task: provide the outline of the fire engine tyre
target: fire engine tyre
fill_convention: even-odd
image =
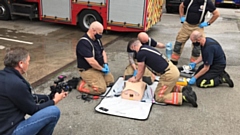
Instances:
[[[0,20],[9,20],[10,18],[10,12],[8,7],[5,2],[0,0]]]
[[[90,24],[95,21],[100,21],[98,22],[103,23],[101,16],[98,14],[98,12],[91,10],[85,10],[81,12],[78,17],[78,25],[81,29],[82,31],[86,32],[89,28]]]

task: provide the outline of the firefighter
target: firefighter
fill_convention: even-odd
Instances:
[[[219,12],[213,4],[211,0],[183,0],[185,1],[180,4],[179,9],[180,19],[181,23],[183,23],[181,28],[177,35],[176,40],[171,58],[171,60],[176,66],[178,63],[178,61],[183,50],[184,46],[186,42],[189,38],[191,33],[195,30],[202,32],[200,33],[204,33],[204,27],[210,26],[219,16]],[[195,61],[200,55],[200,47],[194,46],[192,44],[192,49],[190,61],[191,62]],[[205,16],[208,11],[212,13],[213,14],[211,18],[207,23],[205,20]],[[184,11],[186,8],[186,13],[184,17]]]
[[[195,31],[191,34],[190,38],[193,44],[193,45],[202,47],[201,48],[201,56],[195,61],[189,64],[190,67],[194,69],[197,63],[199,63],[203,61],[203,64],[199,67],[194,76],[190,79],[189,84],[194,84],[196,81],[196,86],[204,88],[218,86],[219,84],[226,83],[230,86],[228,87],[234,87],[233,81],[231,79],[229,75],[225,70],[226,64],[226,59],[225,54],[222,48],[219,43],[215,40],[211,38],[207,37],[205,38],[202,33],[198,32],[200,31]]]
[[[184,101],[189,103],[196,107],[198,106],[196,102],[197,98],[196,93],[192,90],[191,86],[187,86],[183,87],[175,84],[179,78],[180,74],[178,69],[174,64],[173,66],[172,62],[164,58],[164,57],[159,51],[152,47],[143,45],[141,43],[139,40],[131,40],[128,44],[129,48],[137,52],[138,72],[136,76],[130,78],[128,81],[133,82],[139,82],[142,77],[145,71],[146,67],[153,73],[160,76],[160,80],[155,91],[154,98],[155,96],[155,101],[162,103],[165,103],[175,105],[182,105],[183,100]]]
[[[101,23],[100,23],[96,21],[91,24],[89,29],[87,32],[79,41],[76,48],[77,62],[77,66],[79,70],[80,75],[82,79],[79,83],[77,89],[81,92],[82,92],[94,95],[98,95],[102,94],[106,91],[106,87],[112,84],[114,81],[113,75],[110,73],[107,60],[107,56],[102,44],[101,39],[103,31],[103,27]]]
[[[137,68],[136,55],[136,51],[131,50],[128,46],[127,49],[129,61],[130,64],[126,67],[124,74],[124,76],[125,80],[126,80],[133,76],[136,76],[137,72]],[[157,42],[153,39],[149,37],[147,33],[143,32],[141,32],[138,34],[138,38],[143,45],[153,46],[154,47],[161,48],[165,48],[165,45],[163,43]],[[142,79],[143,79],[143,81],[150,85],[152,84],[155,79],[155,75],[151,73],[152,72],[147,69],[146,69]]]

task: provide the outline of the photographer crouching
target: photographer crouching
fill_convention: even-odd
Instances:
[[[42,135],[50,135],[52,134],[60,116],[60,111],[55,105],[60,101],[67,96],[67,92],[62,91],[61,93],[56,92],[51,100],[49,96],[43,95],[33,95],[32,93],[30,84],[24,79],[22,75],[27,71],[29,65],[30,57],[29,52],[23,48],[19,47],[11,49],[7,51],[4,58],[4,62],[5,68],[0,71],[0,126],[1,124],[0,131],[0,135],[37,135],[35,134]],[[26,114],[31,115],[28,119],[24,119]]]

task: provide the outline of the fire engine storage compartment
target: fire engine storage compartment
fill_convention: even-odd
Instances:
[[[111,25],[122,26],[132,28],[137,28],[145,30],[147,30],[155,24],[160,21],[161,16],[162,12],[162,8],[163,0],[124,0],[118,1],[120,0],[109,0],[108,9],[108,24]]]
[[[71,1],[69,0],[41,0],[42,12],[43,18],[56,19],[64,21],[71,21]]]

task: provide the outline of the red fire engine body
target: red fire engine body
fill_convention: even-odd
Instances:
[[[117,31],[122,32],[133,32],[146,31],[150,29],[155,24],[160,21],[162,13],[162,8],[163,0],[0,0],[0,20],[6,20],[13,19],[17,16],[25,16],[31,19],[37,18],[42,21],[52,22],[79,26],[83,31],[87,31],[91,22],[96,20],[102,23],[105,30]]]

